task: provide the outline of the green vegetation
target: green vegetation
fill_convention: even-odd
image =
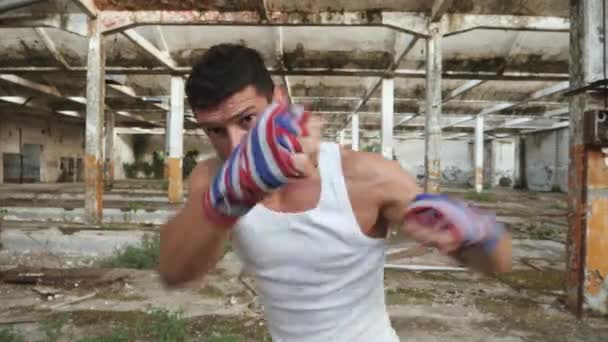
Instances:
[[[139,245],[134,245],[126,246],[117,250],[114,255],[102,261],[102,265],[106,267],[119,268],[150,269],[156,268],[159,262],[160,252],[160,235],[156,233],[145,233]]]

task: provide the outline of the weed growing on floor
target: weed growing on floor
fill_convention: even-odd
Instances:
[[[147,337],[155,341],[164,341],[168,342],[179,341],[184,341],[188,339],[189,334],[188,321],[183,316],[181,312],[173,312],[163,309],[154,309],[140,319],[137,325],[138,335]]]
[[[104,267],[120,268],[149,269],[155,269],[159,263],[160,247],[160,235],[155,233],[145,233],[139,245],[132,245],[123,247],[117,250],[114,255],[101,262]]]
[[[497,200],[494,194],[486,192],[479,193],[472,191],[471,191],[464,194],[464,198],[467,200],[477,202],[496,202]]]
[[[105,335],[98,336],[92,337],[87,337],[77,340],[77,342],[127,342],[131,341],[128,330],[123,327],[115,327],[109,334]]]
[[[42,321],[41,329],[44,334],[45,338],[41,342],[51,342],[58,341],[63,334],[64,328],[69,321],[69,316],[66,314],[57,314],[59,315],[54,315],[49,318]]]
[[[0,341],[5,342],[26,342],[25,338],[18,333],[12,328],[2,328],[4,329],[0,329]]]

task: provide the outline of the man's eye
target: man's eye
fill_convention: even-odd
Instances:
[[[207,128],[206,131],[209,134],[219,135],[220,134],[224,131],[223,130],[222,128]]]
[[[240,120],[241,124],[245,124],[248,125],[254,121],[256,117],[255,114],[250,114],[243,116]]]

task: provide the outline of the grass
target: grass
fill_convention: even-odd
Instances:
[[[71,341],[80,342],[116,342],[139,341],[172,342],[192,341],[209,342],[241,342],[253,340],[258,341],[271,341],[266,328],[260,321],[245,318],[209,316],[186,319],[181,312],[162,309],[153,309],[147,312],[136,311],[126,312],[98,311],[75,311],[68,313],[58,313],[50,314],[45,320],[40,323],[40,331],[44,337],[37,342]],[[23,335],[11,328],[0,329],[0,342],[22,342],[29,341]]]
[[[496,202],[497,200],[495,195],[491,193],[487,192],[478,193],[474,191],[469,191],[464,194],[464,198],[467,200],[478,202]]]
[[[160,235],[155,233],[145,233],[139,245],[132,245],[121,248],[116,251],[114,255],[102,261],[102,265],[106,267],[119,268],[150,269],[156,268],[159,262],[160,250]]]
[[[25,338],[15,331],[14,329],[10,328],[2,328],[4,329],[0,329],[0,341],[3,342],[26,342]]]

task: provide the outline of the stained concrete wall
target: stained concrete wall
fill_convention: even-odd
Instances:
[[[442,180],[443,184],[462,185],[468,184],[472,178],[474,169],[469,157],[470,151],[469,143],[466,141],[448,141],[442,141],[441,150],[441,160]],[[424,180],[424,140],[404,140],[395,142],[394,150],[399,162],[404,169],[417,178],[420,182]]]
[[[539,191],[550,191],[558,189],[565,192],[568,190],[568,176],[567,176],[569,160],[569,128],[559,130],[535,133],[524,136],[525,152],[525,172],[527,185],[530,190]]]
[[[4,162],[2,158],[2,153],[20,153],[20,131],[22,144],[31,144],[42,145],[40,157],[40,182],[56,182],[61,175],[60,162],[62,157],[74,158],[76,166],[76,160],[84,155],[84,128],[83,124],[63,122],[56,117],[43,119],[39,118],[17,117],[3,112],[0,116],[0,183],[4,178]]]
[[[492,186],[505,186],[510,187],[514,185],[515,171],[515,144],[513,141],[505,140],[506,141],[498,140],[494,140],[492,152],[493,154],[493,173]]]

